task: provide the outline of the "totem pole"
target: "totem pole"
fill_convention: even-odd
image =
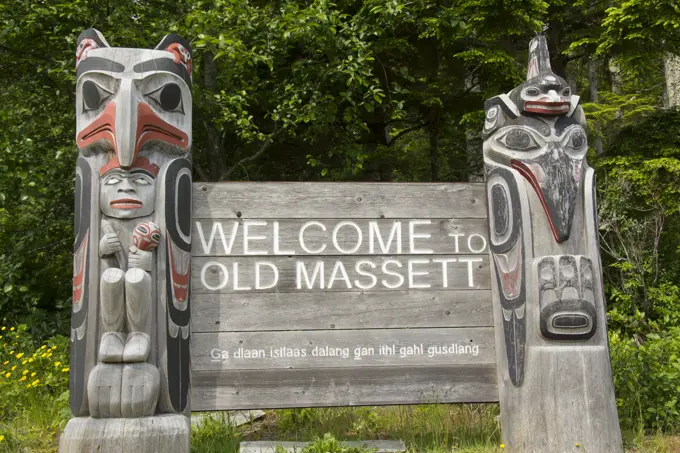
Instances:
[[[539,35],[531,41],[527,80],[510,92],[487,100],[483,147],[490,228],[490,246],[496,343],[503,438],[507,451],[527,453],[560,453],[582,451],[598,453],[622,453],[622,448],[610,364],[598,235],[594,173],[584,159],[588,148],[584,113],[566,81],[552,72],[546,38]]]
[[[78,160],[76,169],[75,240],[71,336],[70,405],[73,416],[62,435],[59,448],[62,453],[90,452],[189,453],[190,326],[189,286],[191,227],[191,85],[192,61],[189,43],[175,34],[166,35],[154,50],[110,47],[100,32],[91,28],[78,37],[76,56],[76,99]]]

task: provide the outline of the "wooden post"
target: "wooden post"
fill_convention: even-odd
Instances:
[[[584,113],[566,81],[552,72],[545,37],[541,34],[531,41],[527,81],[508,93],[490,99],[485,103],[486,119],[483,132],[490,233],[492,284],[503,439],[508,451],[526,453],[544,452],[557,453],[575,452],[622,453],[622,446],[611,372],[597,226],[594,173],[584,160],[588,148]]]
[[[77,76],[76,95],[78,161],[76,173],[75,241],[71,346],[70,401],[72,416],[60,439],[60,453],[135,451],[139,453],[188,453],[190,433],[189,413],[190,361],[189,285],[191,230],[191,50],[188,42],[173,33],[164,37],[154,50],[111,48],[99,31],[90,28],[79,36],[76,57]]]

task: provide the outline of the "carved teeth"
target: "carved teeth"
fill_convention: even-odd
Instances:
[[[569,111],[569,105],[555,105],[532,103],[527,103],[525,106],[525,110],[530,111],[546,111],[558,113],[565,113]]]

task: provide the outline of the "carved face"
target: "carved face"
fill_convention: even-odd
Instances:
[[[155,179],[152,174],[142,169],[125,170],[117,168],[106,173],[101,180],[100,199],[101,210],[105,215],[116,218],[125,219],[137,218],[149,215],[155,211]]]
[[[586,132],[576,119],[567,116],[553,117],[549,116],[535,117],[521,116],[515,119],[505,119],[503,126],[493,131],[484,143],[484,153],[487,158],[515,169],[529,182],[536,192],[546,212],[553,234],[559,243],[569,237],[575,204],[581,181],[581,172],[584,158],[588,149]]]
[[[159,227],[153,222],[149,221],[150,222],[143,222],[137,225],[133,231],[132,240],[132,244],[140,250],[149,251],[155,249],[161,241],[161,235]]]
[[[112,151],[121,168],[130,169],[143,148],[157,146],[181,155],[189,152],[191,143],[191,55],[187,42],[175,35],[167,35],[155,50],[144,49],[110,48],[99,32],[90,28],[80,36],[77,54],[77,82],[76,89],[77,145],[86,155],[90,147],[102,147]]]
[[[546,115],[559,115],[568,113],[571,109],[571,89],[565,80],[560,77],[553,74],[544,74],[536,77],[528,81],[518,88],[519,94],[519,100],[518,104],[524,112],[541,114]]]

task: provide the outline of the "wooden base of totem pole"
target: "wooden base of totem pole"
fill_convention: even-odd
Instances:
[[[85,417],[71,418],[61,436],[59,448],[60,453],[117,453],[124,452],[147,453],[185,453],[189,452],[190,434],[190,423],[188,418],[180,414],[170,414],[139,418],[97,418]]]

